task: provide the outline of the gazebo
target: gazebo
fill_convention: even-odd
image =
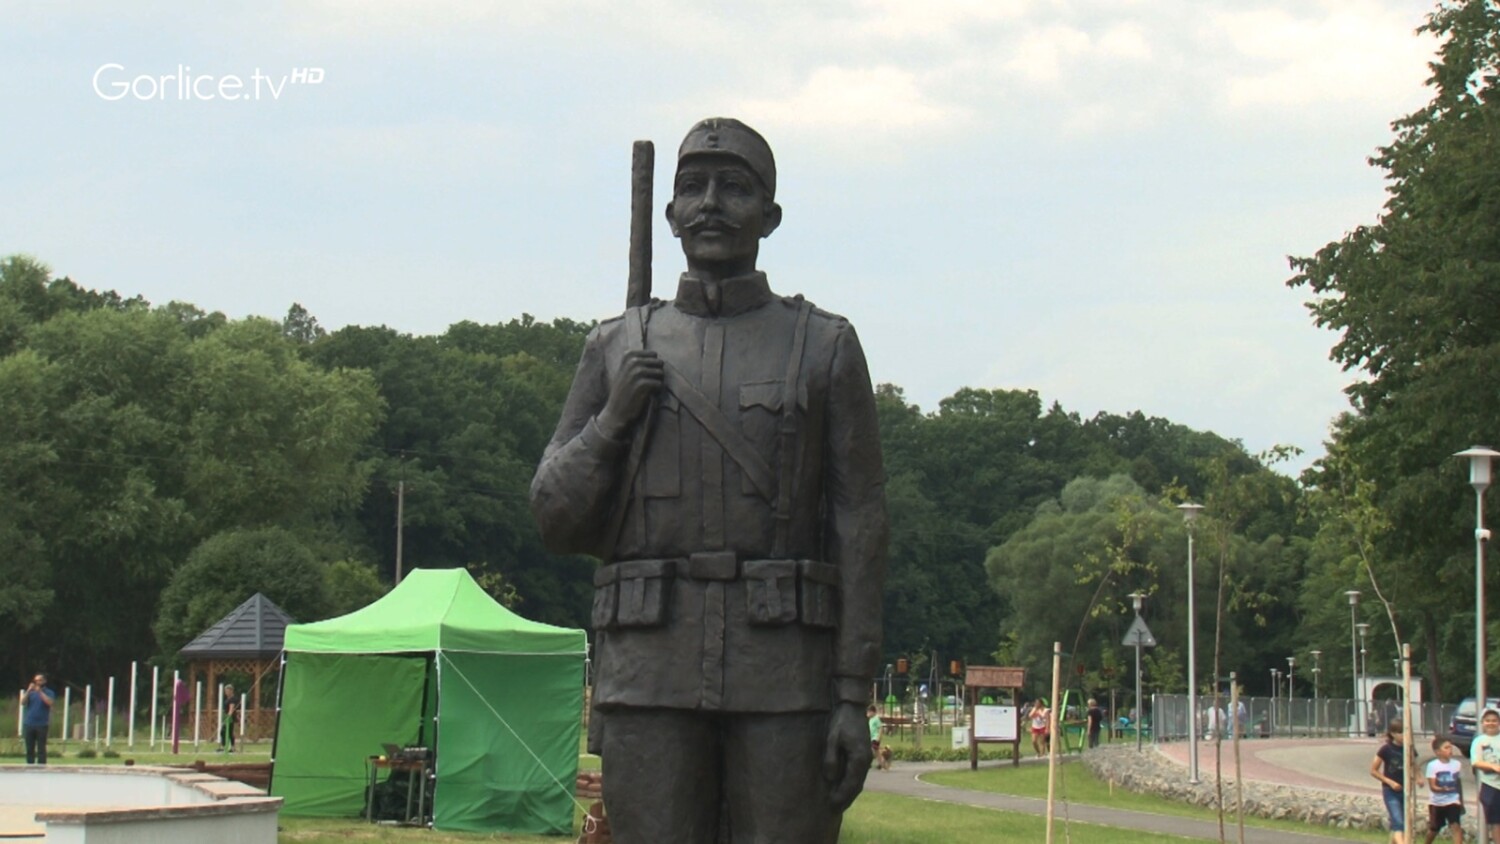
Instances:
[[[187,661],[186,682],[190,685],[197,679],[202,679],[206,690],[205,713],[217,712],[220,679],[229,673],[250,677],[245,716],[245,734],[249,740],[273,735],[276,715],[274,707],[264,709],[260,706],[262,682],[269,675],[278,672],[286,627],[296,622],[262,593],[256,593],[180,650],[179,655]],[[210,729],[218,722],[213,719],[207,719]]]

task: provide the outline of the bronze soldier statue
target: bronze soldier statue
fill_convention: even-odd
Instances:
[[[882,595],[888,532],[876,411],[864,353],[850,323],[797,297],[777,296],[756,266],[759,244],[781,222],[772,150],[757,132],[735,119],[713,118],[694,125],[679,148],[673,194],[665,215],[688,263],[673,299],[631,308],[590,333],[560,423],[532,482],[532,507],[549,549],[599,557],[592,621],[596,634],[595,706],[601,717],[605,807],[618,844],[707,844],[714,841],[834,844],[844,812],[862,789],[872,756],[865,712],[880,655]]]

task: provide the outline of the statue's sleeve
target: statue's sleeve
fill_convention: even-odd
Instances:
[[[554,436],[548,445],[531,484],[530,496],[533,514],[546,547],[553,553],[583,553],[605,558],[611,549],[604,548],[609,513],[615,502],[618,479],[628,443],[607,438],[597,426],[596,415],[604,408],[609,392],[606,346],[602,329],[595,329],[589,336]]]
[[[882,605],[889,531],[884,490],[884,474],[875,401],[865,357],[852,325],[840,323],[830,373],[829,416],[826,447],[825,488],[827,498],[826,553],[829,561],[839,566],[841,596],[835,660],[836,695],[839,700],[863,704],[869,701],[871,685],[881,657]]]

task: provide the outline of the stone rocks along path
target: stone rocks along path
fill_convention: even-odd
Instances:
[[[968,762],[954,763],[897,763],[894,769],[888,772],[872,771],[865,782],[868,791],[991,809],[1046,816],[1046,800],[1037,798],[1021,797],[934,785],[920,780],[922,774],[943,770],[967,770]],[[1201,820],[1129,810],[1058,801],[1055,811],[1055,821],[1110,826],[1191,839],[1219,840],[1218,820]],[[1349,839],[1318,834],[1316,826],[1309,826],[1307,833],[1247,826],[1245,830],[1245,844],[1348,844]],[[1238,830],[1232,818],[1226,818],[1226,840],[1238,841]],[[1283,782],[1274,767],[1269,765],[1257,771],[1273,782]],[[1368,780],[1368,758],[1373,756],[1374,744],[1359,748]],[[1305,754],[1287,748],[1293,763]],[[1327,749],[1306,748],[1308,754],[1327,753]],[[1199,772],[1204,775],[1211,775],[1211,769],[1204,765]],[[1027,760],[1022,764],[1040,764],[1042,760]],[[1206,760],[1208,754],[1201,754],[1200,765]],[[1010,762],[981,764],[987,767]]]

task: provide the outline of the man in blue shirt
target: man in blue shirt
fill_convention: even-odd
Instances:
[[[50,714],[56,695],[46,684],[46,676],[38,673],[22,695],[21,704],[23,708],[23,730],[27,764],[46,764],[47,760],[46,746],[50,722]]]

